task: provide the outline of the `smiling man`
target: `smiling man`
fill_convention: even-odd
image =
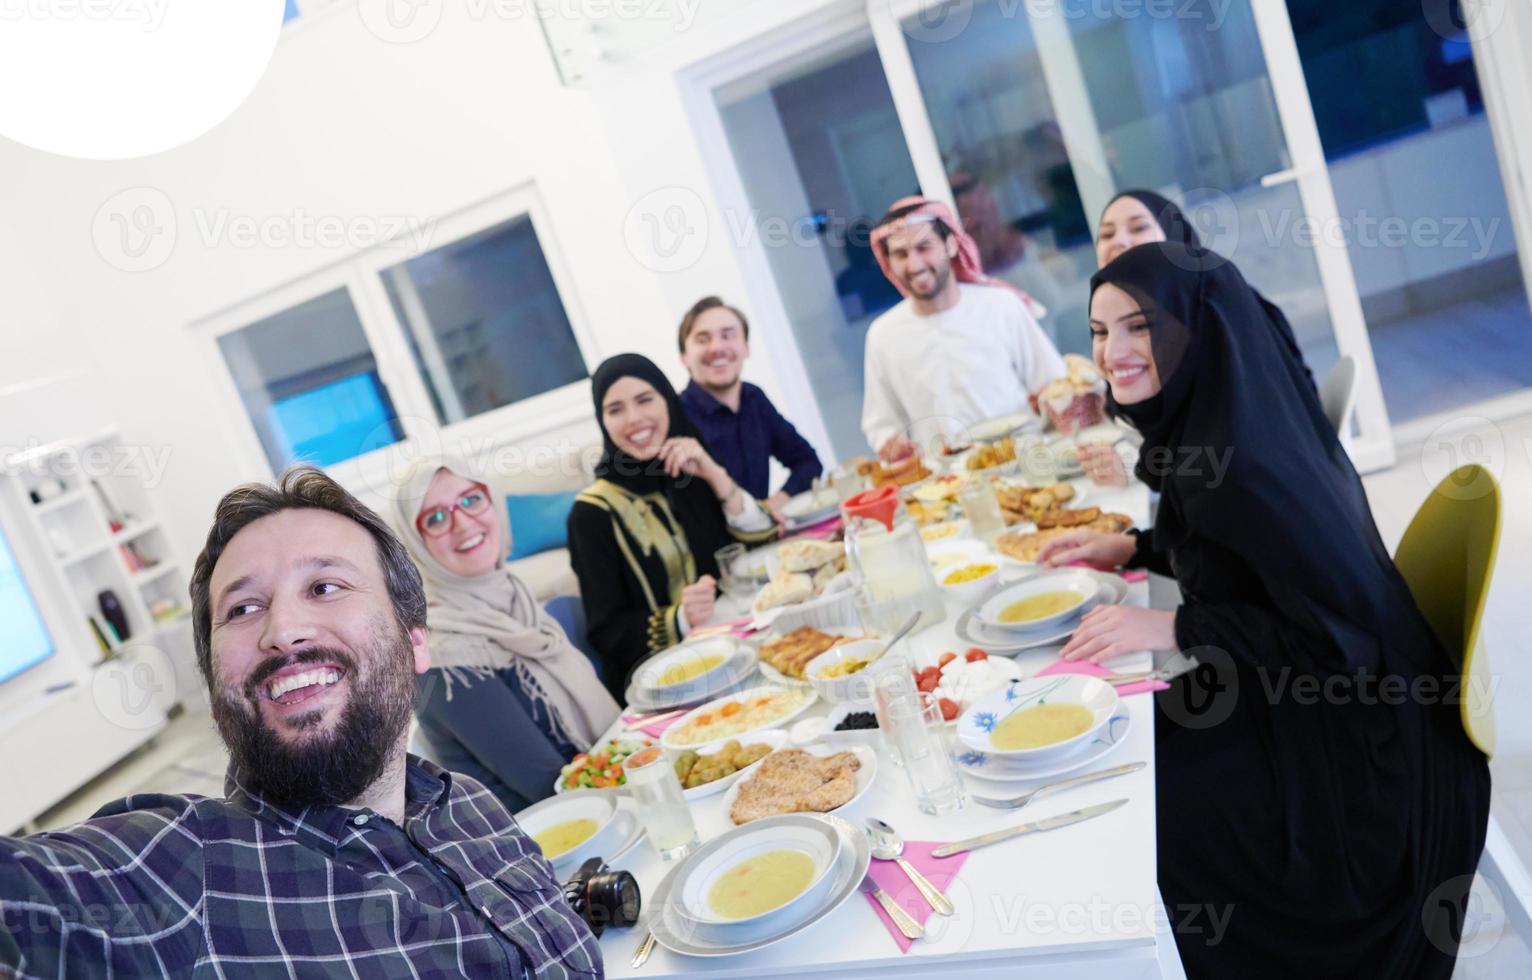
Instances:
[[[793,495],[808,489],[823,470],[815,450],[779,412],[760,388],[742,381],[742,370],[749,353],[749,325],[742,312],[713,295],[697,302],[683,317],[679,332],[680,354],[692,380],[679,395],[685,410],[700,431],[711,455],[745,491],[775,511]],[[790,472],[781,489],[769,496],[770,460],[775,458]]]
[[[870,446],[886,461],[901,459],[918,450],[934,452],[939,441],[960,442],[969,425],[1027,409],[1030,395],[1066,372],[1061,356],[1028,309],[1026,294],[984,275],[975,242],[960,230],[950,208],[939,202],[916,198],[901,200],[876,225],[871,236],[874,253],[888,278],[906,298],[872,322],[865,341],[865,383],[862,427]]]
[[[482,785],[406,754],[415,674],[429,667],[425,598],[418,570],[382,520],[317,469],[299,468],[285,473],[277,486],[244,486],[222,498],[190,584],[197,655],[211,694],[212,713],[231,755],[225,799],[144,794],[109,804],[88,821],[56,832],[0,842],[0,975],[158,977],[207,973],[224,977],[296,976],[578,978],[602,976],[601,954],[587,926],[566,907],[551,868],[502,806]]]

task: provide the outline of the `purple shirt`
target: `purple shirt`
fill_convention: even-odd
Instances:
[[[739,411],[732,411],[692,380],[679,396],[690,418],[702,434],[710,454],[748,494],[762,501],[769,495],[770,460],[774,457],[791,472],[781,490],[791,495],[807,490],[822,471],[822,466],[813,448],[775,408],[761,389],[749,383],[742,384]]]

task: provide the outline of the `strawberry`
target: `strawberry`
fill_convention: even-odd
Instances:
[[[954,662],[957,658],[957,654],[950,652],[946,652],[941,655],[938,662],[938,670],[945,667],[949,663]]]
[[[988,659],[988,654],[980,648],[970,648],[965,654],[965,662],[974,662]]]

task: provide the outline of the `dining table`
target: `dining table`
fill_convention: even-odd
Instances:
[[[905,777],[882,746],[875,777],[868,791],[835,813],[860,829],[870,817],[889,823],[907,842],[949,842],[1124,798],[1117,809],[1060,829],[1026,835],[970,852],[945,891],[955,910],[951,916],[930,915],[924,936],[904,953],[866,895],[856,894],[801,931],[767,948],[726,956],[701,957],[676,954],[659,945],[637,969],[632,962],[655,909],[646,908],[635,928],[608,928],[600,940],[607,977],[688,978],[832,977],[837,978],[1080,978],[1172,978],[1185,977],[1157,887],[1153,694],[1124,695],[1118,708],[1131,719],[1123,741],[1085,771],[1134,762],[1147,763],[1138,771],[1045,796],[1014,812],[974,803],[973,795],[997,796],[996,785],[964,777],[969,799],[955,814],[934,817],[919,810]],[[1091,487],[1089,504],[1130,516],[1138,527],[1149,524],[1149,492],[1141,483],[1122,487]],[[949,603],[945,620],[914,633],[906,641],[915,658],[970,648],[955,632],[961,607]],[[632,873],[647,896],[672,869],[645,840],[612,864]],[[723,793],[690,803],[702,842],[732,829]],[[1013,657],[1027,678],[1058,660],[1057,647],[1023,652]],[[1146,651],[1113,659],[1105,666],[1124,673],[1151,669],[1153,656]],[[1149,582],[1136,575],[1123,602],[1149,605]],[[634,737],[620,719],[604,737]],[[832,706],[820,700],[803,717],[827,714]]]

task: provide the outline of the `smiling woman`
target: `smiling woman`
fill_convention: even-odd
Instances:
[[[759,502],[748,496],[709,454],[669,381],[649,359],[628,353],[608,359],[593,376],[593,404],[605,436],[605,450],[597,469],[597,481],[578,496],[568,519],[571,560],[580,584],[591,640],[603,661],[605,681],[612,694],[621,698],[628,675],[641,658],[677,643],[687,632],[712,620],[717,589],[715,552],[733,540],[759,544],[776,536],[776,526]]]

